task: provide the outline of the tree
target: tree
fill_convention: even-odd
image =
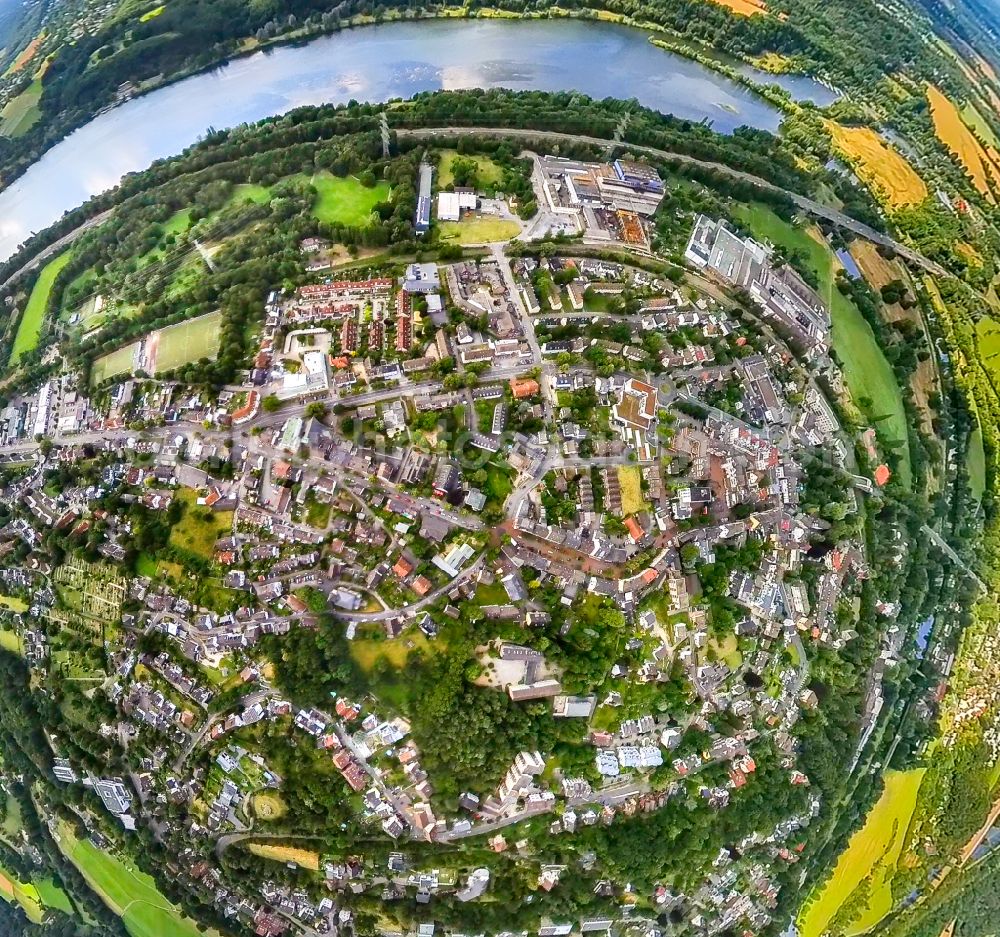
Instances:
[[[307,405],[303,414],[308,418],[323,420],[328,413],[328,406],[322,401],[314,401]]]
[[[270,394],[263,399],[261,406],[264,411],[268,413],[273,413],[278,411],[282,406],[282,402],[275,394]]]

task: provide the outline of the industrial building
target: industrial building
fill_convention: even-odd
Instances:
[[[470,189],[463,189],[452,192],[439,192],[438,199],[437,217],[439,221],[460,221],[462,212],[476,209],[478,205],[478,199],[474,191]]]
[[[421,162],[418,174],[418,195],[414,221],[414,227],[417,234],[421,235],[427,232],[430,227],[432,179],[432,166],[425,162]]]

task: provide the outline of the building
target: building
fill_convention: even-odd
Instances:
[[[451,221],[456,222],[460,220],[462,212],[468,210],[475,210],[478,204],[478,199],[474,192],[466,190],[451,192],[441,192],[438,196],[437,216],[439,221]]]
[[[403,289],[409,293],[436,293],[440,291],[440,279],[437,265],[432,263],[413,263],[408,265],[405,271],[403,283]]]
[[[280,400],[285,401],[311,394],[326,393],[329,389],[330,380],[326,353],[318,350],[311,350],[302,354],[302,366],[298,372],[285,374],[280,385],[273,391]]]
[[[524,399],[536,395],[540,389],[538,382],[530,378],[512,378],[509,383],[513,395],[515,399]]]
[[[425,162],[421,162],[418,173],[418,192],[417,205],[415,210],[414,227],[415,231],[419,236],[424,234],[430,229],[432,179],[433,170],[431,165]]]

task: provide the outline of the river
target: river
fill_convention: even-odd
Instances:
[[[730,133],[741,124],[776,131],[782,115],[775,107],[745,87],[696,62],[651,46],[646,31],[612,24],[574,20],[439,20],[378,25],[348,30],[298,46],[286,46],[246,57],[149,93],[102,114],[52,148],[0,195],[0,259],[7,259],[30,233],[40,231],[88,198],[116,185],[124,174],[144,169],[154,160],[176,154],[213,127],[217,129],[252,122],[299,106],[355,100],[378,102],[431,90],[482,87],[582,92],[594,97],[636,98],[642,105],[692,121],[708,120],[719,132]],[[807,78],[798,78],[793,92],[807,98],[827,89]]]

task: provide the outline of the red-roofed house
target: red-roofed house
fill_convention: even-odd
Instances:
[[[881,464],[876,469],[874,475],[874,479],[877,485],[881,487],[885,486],[891,477],[891,471],[886,464]]]
[[[644,537],[644,531],[634,516],[630,515],[624,519],[624,525],[634,542],[638,542]]]

